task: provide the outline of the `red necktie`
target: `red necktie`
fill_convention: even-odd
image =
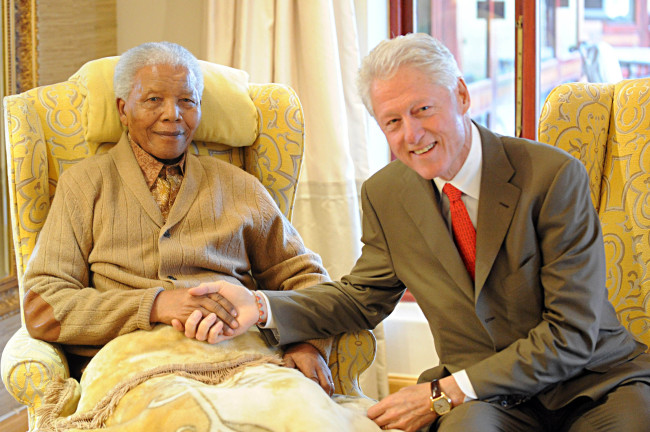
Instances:
[[[450,210],[452,222],[452,229],[455,241],[465,265],[473,281],[475,274],[476,234],[475,230],[465,206],[461,199],[462,192],[447,182],[443,188],[443,192],[447,195],[450,201]]]

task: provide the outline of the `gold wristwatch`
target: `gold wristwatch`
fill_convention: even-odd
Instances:
[[[445,393],[440,390],[439,384],[437,378],[431,382],[430,410],[437,413],[440,417],[441,416],[449,412],[452,408],[452,400]]]

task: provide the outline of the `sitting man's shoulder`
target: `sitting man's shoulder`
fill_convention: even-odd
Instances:
[[[113,163],[112,159],[108,153],[103,153],[90,156],[84,159],[75,161],[71,160],[67,162],[63,161],[59,161],[59,165],[62,171],[59,176],[69,176],[74,177],[83,176],[91,178],[94,177],[101,177],[105,172],[106,168],[110,167]]]
[[[257,178],[240,167],[213,156],[203,155],[188,155],[188,157],[196,157],[199,161],[201,165],[206,171],[207,173],[219,176],[229,176],[235,179],[239,179],[243,181],[253,181]]]

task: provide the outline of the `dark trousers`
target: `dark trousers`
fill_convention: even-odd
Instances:
[[[594,401],[587,397],[583,397],[558,410],[547,410],[536,398],[510,409],[503,408],[498,404],[479,401],[472,401],[456,407],[449,413],[443,416],[430,430],[440,432],[466,432],[470,431],[491,432],[585,432],[589,431],[634,432],[650,432],[650,385],[643,382],[633,382],[616,388],[599,400]]]

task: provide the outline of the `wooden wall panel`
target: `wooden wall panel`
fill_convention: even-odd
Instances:
[[[116,0],[97,0],[89,1],[67,0],[36,0],[37,32],[37,49],[38,85],[49,84],[65,80],[87,61],[98,58],[117,54],[117,23]]]

